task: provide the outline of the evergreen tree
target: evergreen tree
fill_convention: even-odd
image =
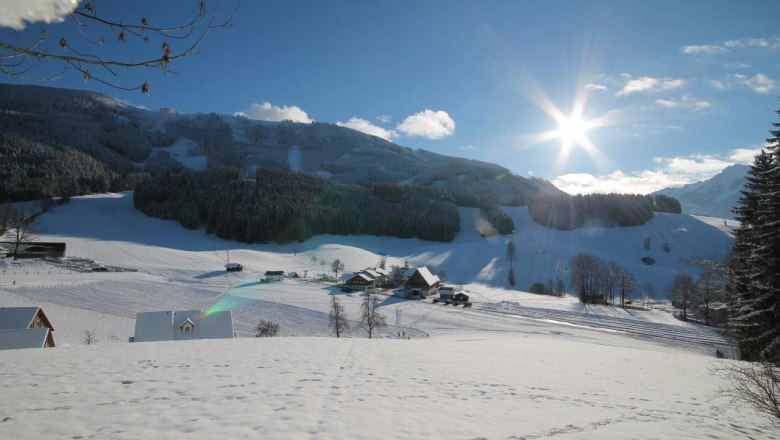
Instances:
[[[734,211],[741,226],[735,231],[735,241],[731,260],[728,287],[729,303],[729,331],[737,343],[742,357],[747,360],[766,360],[780,363],[780,256],[780,179],[780,123],[774,123],[768,145],[755,159],[749,171],[745,187]]]

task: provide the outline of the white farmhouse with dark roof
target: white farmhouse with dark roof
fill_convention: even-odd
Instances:
[[[55,346],[52,333],[53,327],[41,308],[39,307],[12,307],[6,308],[0,308],[0,349],[42,348]]]
[[[135,330],[135,336],[131,340],[135,342],[145,342],[160,341],[206,339],[232,338],[236,335],[233,329],[232,312],[228,310],[214,312],[206,314],[199,310],[191,310],[189,311],[170,311],[142,312],[137,314]]]

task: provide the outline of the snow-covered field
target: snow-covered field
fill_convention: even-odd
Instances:
[[[0,438],[144,438],[151,437],[238,438],[543,438],[774,438],[775,431],[748,410],[713,396],[719,380],[712,375],[714,346],[725,343],[716,331],[680,322],[663,309],[644,311],[580,305],[574,298],[543,297],[504,288],[506,238],[481,239],[469,210],[464,210],[462,231],[453,244],[375,237],[317,236],[304,243],[285,245],[241,245],[185,229],[172,222],[145,217],[133,209],[131,193],[78,197],[40,217],[51,241],[67,241],[67,255],[91,258],[108,265],[138,270],[134,272],[81,273],[44,261],[2,262],[0,269],[0,306],[41,305],[53,323],[56,349],[0,351]],[[725,227],[686,216],[660,215],[643,228],[558,232],[535,226],[523,209],[511,209],[517,227],[518,261],[514,264],[522,286],[552,275],[557,262],[580,250],[616,260],[645,279],[662,283],[678,271],[696,272],[680,263],[681,259],[712,256],[726,251],[731,240]],[[381,253],[388,255],[388,264],[432,264],[467,291],[476,306],[470,309],[386,297],[379,308],[389,324],[379,339],[367,340],[356,322],[362,297],[313,280],[300,279],[268,284],[257,282],[265,270],[297,271],[310,277],[328,271],[330,261],[338,257],[350,272],[377,264]],[[239,336],[251,336],[261,318],[279,323],[283,338],[128,344],[137,311],[231,308]],[[329,338],[327,308],[333,294],[343,302],[354,329],[342,339]],[[655,266],[641,264],[643,237],[652,237]],[[223,267],[227,260],[245,265],[244,273],[226,273]],[[87,347],[82,344],[84,330],[94,331],[99,343]],[[673,247],[668,254],[659,249],[665,241]]]

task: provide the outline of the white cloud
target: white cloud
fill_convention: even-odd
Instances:
[[[645,76],[640,78],[628,80],[621,90],[616,93],[617,96],[625,96],[633,93],[646,92],[658,92],[658,91],[675,89],[681,87],[685,84],[684,80],[666,77],[662,78],[656,78]]]
[[[585,86],[585,90],[590,92],[594,92],[607,91],[608,89],[607,85],[602,84],[590,83]]]
[[[765,38],[745,38],[736,40],[732,40],[724,42],[724,46],[731,48],[748,48],[755,47],[765,49],[776,49],[780,47],[780,37]]]
[[[736,74],[732,75],[733,80],[737,83],[745,86],[753,90],[754,92],[762,94],[768,94],[777,89],[776,82],[772,79],[769,78],[765,75],[760,73],[751,78],[741,74]]]
[[[245,112],[237,112],[233,115],[242,115],[251,119],[269,121],[283,121],[287,120],[295,122],[310,123],[315,122],[309,118],[308,114],[300,108],[296,106],[275,106],[266,101],[262,104],[252,104]]]
[[[375,125],[368,121],[357,117],[353,117],[346,122],[336,122],[336,125],[349,128],[358,131],[371,135],[379,137],[387,140],[391,140],[399,136],[395,130],[388,130],[382,127]]]
[[[427,109],[407,117],[395,128],[408,136],[417,136],[437,140],[449,136],[453,134],[456,126],[455,122],[446,111],[436,111]]]
[[[724,68],[729,69],[741,69],[748,68],[752,67],[752,65],[748,63],[726,63],[725,65],[724,63]]]
[[[747,165],[751,165],[753,162],[756,155],[759,154],[762,149],[761,147],[754,147],[752,148],[743,148],[735,149],[730,151],[729,159],[734,162]]]
[[[656,103],[661,106],[667,108],[678,108],[696,111],[702,110],[711,106],[710,102],[703,100],[699,100],[688,95],[683,95],[678,99],[671,98],[669,99],[657,99]]]
[[[468,150],[472,150],[476,149],[476,147],[472,145],[462,145],[464,146],[459,146],[458,149],[461,150],[467,151]]]
[[[726,159],[716,155],[702,154],[695,154],[687,156],[665,157],[657,157],[652,160],[658,165],[656,168],[628,173],[618,170],[608,174],[596,175],[585,173],[576,173],[561,175],[552,180],[553,185],[570,194],[605,193],[632,193],[647,194],[668,187],[676,187],[710,178],[734,163],[752,163],[753,157],[760,149],[748,148],[730,150]]]
[[[33,23],[42,21],[47,23],[56,22],[60,22],[76,8],[80,0],[3,0],[0,4],[0,27],[8,27],[17,30],[23,30],[25,27],[25,22]]]
[[[717,80],[712,80],[708,82],[712,87],[718,90],[724,90],[728,87],[727,86],[723,81]]]
[[[378,121],[382,123],[388,123],[392,121],[392,116],[390,115],[381,115],[376,118],[377,120]]]
[[[719,45],[708,45],[690,45],[682,47],[681,51],[686,54],[698,54],[702,53],[711,54],[727,52],[729,50]]]

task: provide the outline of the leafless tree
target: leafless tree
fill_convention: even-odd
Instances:
[[[21,244],[36,240],[42,231],[36,219],[35,213],[31,207],[25,208],[16,208],[8,204],[4,204],[2,210],[2,222],[3,238],[8,241],[13,245],[13,250],[14,260],[18,259],[18,252]]]
[[[631,272],[624,268],[620,268],[618,282],[619,282],[620,302],[621,307],[625,307],[626,302],[630,301],[632,292],[634,291],[635,281],[635,277]]]
[[[378,309],[380,297],[374,293],[368,291],[361,306],[361,311],[360,326],[364,328],[368,331],[369,338],[372,338],[374,331],[386,326],[385,317],[377,311]]]
[[[277,335],[279,330],[279,325],[270,321],[261,320],[259,324],[257,325],[256,330],[256,337],[273,337]]]
[[[713,267],[705,266],[699,277],[696,287],[697,289],[698,302],[704,307],[704,312],[706,323],[710,325],[710,310],[713,302],[721,301],[724,297],[726,280],[724,275]]]
[[[774,424],[780,427],[780,365],[767,361],[751,362],[737,361],[731,361],[720,364],[714,371],[717,375],[726,380],[727,384],[716,390],[719,395],[732,398],[734,402],[748,405],[761,414],[771,419]]]
[[[655,299],[655,295],[656,291],[654,283],[649,282],[644,282],[642,286],[642,308],[647,308]]]
[[[335,259],[331,264],[331,269],[334,273],[336,278],[338,279],[338,274],[339,272],[344,270],[345,268],[344,264],[338,259]]]
[[[329,325],[339,339],[341,333],[349,330],[349,324],[343,307],[335,296],[331,296],[331,309],[329,313]]]
[[[83,336],[83,343],[86,345],[92,345],[96,343],[96,336],[94,331],[89,330],[85,330]]]
[[[215,28],[231,28],[233,16],[237,10],[238,0],[230,13],[220,12],[219,0],[204,0],[192,1],[192,12],[189,18],[181,17],[173,20],[163,16],[155,16],[155,11],[134,17],[111,17],[102,10],[103,3],[98,0],[86,0],[77,4],[63,23],[44,26],[42,30],[16,30],[15,38],[0,42],[0,72],[12,77],[36,81],[46,81],[61,78],[72,70],[77,72],[87,81],[93,80],[123,90],[139,90],[146,94],[150,93],[147,81],[137,85],[120,86],[116,81],[121,70],[135,68],[159,68],[165,73],[177,73],[171,70],[172,63],[196,52],[204,38]],[[139,55],[133,58],[124,55],[128,47]],[[75,39],[62,36],[66,31],[76,34]],[[49,27],[56,27],[59,32],[54,37]],[[175,22],[166,26],[165,21]]]
[[[681,310],[682,314],[682,320],[687,321],[688,311],[694,307],[696,299],[695,284],[692,277],[690,275],[678,274],[674,276],[672,285],[668,288],[669,298],[673,306]]]

